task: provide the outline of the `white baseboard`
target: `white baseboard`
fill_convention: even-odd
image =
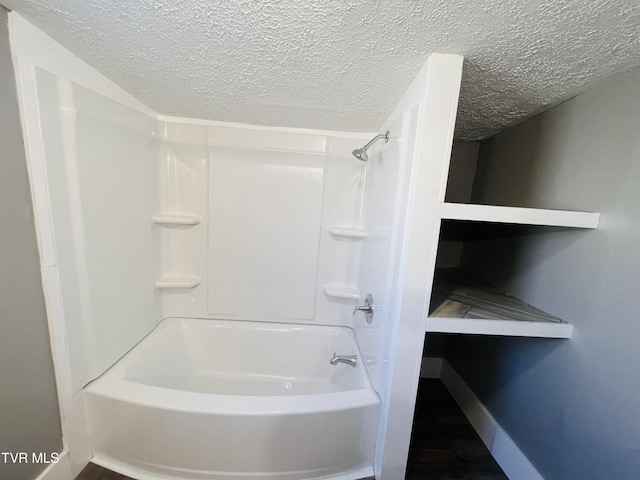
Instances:
[[[510,480],[543,480],[544,479],[487,409],[460,376],[446,360],[441,358],[424,358],[420,377],[427,378],[440,378],[484,443],[496,461]]]
[[[35,480],[73,480],[74,476],[71,471],[71,467],[67,450],[66,449],[59,453],[58,462],[48,465],[45,469]]]

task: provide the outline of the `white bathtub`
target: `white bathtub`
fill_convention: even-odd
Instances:
[[[94,462],[123,474],[142,480],[175,479],[268,479],[272,480],[329,479],[353,480],[373,475],[373,458],[380,401],[370,382],[352,331],[348,328],[271,323],[171,318],[165,320],[144,340],[103,375],[85,388]],[[345,364],[329,365],[334,352],[343,355],[359,355],[356,368]]]

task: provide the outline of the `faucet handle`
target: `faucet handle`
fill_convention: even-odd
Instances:
[[[372,294],[368,293],[365,298],[365,305],[355,306],[353,313],[354,316],[358,311],[364,311],[367,323],[371,323],[373,318],[374,312],[374,307]]]

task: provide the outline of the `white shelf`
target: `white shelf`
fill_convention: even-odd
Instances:
[[[199,285],[201,281],[200,277],[194,276],[164,276],[156,280],[155,284],[156,288],[161,289],[187,289],[194,288]]]
[[[462,271],[455,269],[441,269],[436,271],[430,307],[432,311],[426,321],[426,332],[535,337],[556,338],[571,338],[573,326],[552,315],[479,281]]]
[[[440,219],[484,222],[535,225],[593,229],[598,228],[600,213],[572,211],[537,209],[529,208],[450,203],[442,203],[438,205]]]
[[[201,221],[201,217],[196,215],[168,214],[157,214],[152,217],[153,222],[156,224],[166,226],[193,226],[199,224]]]
[[[364,239],[367,235],[364,229],[360,227],[347,225],[328,225],[327,229],[331,235],[353,239]]]
[[[336,298],[352,300],[359,300],[360,296],[359,291],[355,286],[343,284],[333,283],[328,283],[323,285],[323,290],[326,295],[333,298]]]
[[[428,317],[426,323],[426,333],[452,333],[486,335],[513,336],[532,337],[555,338],[571,338],[573,329],[572,325],[567,323],[533,322],[510,320],[482,319],[474,319],[443,317]]]

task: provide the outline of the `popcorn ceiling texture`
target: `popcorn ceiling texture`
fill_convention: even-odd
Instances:
[[[343,0],[0,0],[8,7],[16,11],[156,111],[161,114],[264,125],[351,131],[376,131],[431,52],[464,54],[465,64],[456,137],[468,140],[484,139],[590,86],[596,81],[610,74],[640,66],[640,3],[636,0],[389,0],[383,1]]]

